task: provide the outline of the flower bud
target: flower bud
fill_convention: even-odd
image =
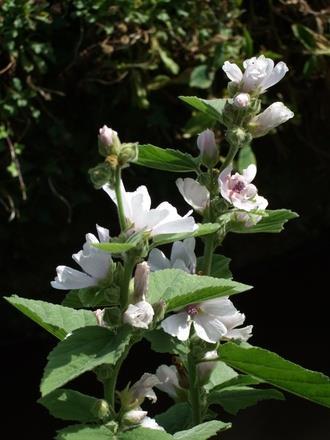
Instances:
[[[216,146],[214,131],[207,129],[198,135],[197,141],[197,145],[200,151],[202,163],[208,167],[212,167],[216,165],[219,159],[219,150],[217,144]]]
[[[294,116],[294,113],[290,110],[281,102],[276,102],[272,104],[261,113],[256,116],[251,120],[249,124],[249,128],[251,133],[254,138],[260,137],[266,134],[271,130],[275,128],[281,124],[287,121]]]
[[[123,322],[128,324],[136,328],[140,328],[147,329],[149,325],[153,321],[154,313],[153,307],[146,301],[141,301],[135,304],[130,304],[126,310],[123,315]]]
[[[119,156],[119,164],[122,166],[128,163],[129,162],[133,162],[137,160],[138,156],[138,144],[136,143],[126,143],[121,145]]]
[[[154,312],[155,314],[154,316],[155,322],[162,321],[164,318],[166,310],[166,302],[162,299],[160,300],[154,304],[153,305]]]
[[[239,93],[234,97],[233,102],[234,106],[238,108],[246,108],[249,106],[250,102],[250,95],[247,93]]]
[[[88,171],[90,178],[91,181],[96,189],[99,189],[106,184],[110,182],[111,182],[113,173],[111,168],[109,164],[105,162],[105,163],[98,164],[98,165]]]
[[[150,268],[147,262],[142,262],[137,265],[135,270],[134,281],[134,300],[135,302],[144,301],[146,297],[147,292],[149,283],[149,280]]]
[[[140,409],[132,409],[124,414],[123,419],[122,419],[125,424],[131,425],[135,425],[140,424],[147,414],[147,411],[144,411]]]
[[[97,401],[92,409],[92,413],[95,414],[97,418],[103,419],[109,416],[110,414],[110,409],[108,404],[105,400],[101,399],[97,400]]]
[[[197,364],[197,371],[199,378],[199,380],[202,385],[207,383],[211,375],[217,364],[218,354],[216,350],[211,350],[213,351],[206,352],[204,356],[203,361]]]
[[[231,145],[236,145],[240,147],[243,147],[247,145],[251,142],[252,138],[251,134],[240,127],[236,127],[232,129],[231,129],[226,132],[226,137]]]
[[[101,155],[105,157],[114,152],[113,147],[116,149],[120,144],[120,143],[117,132],[110,128],[105,125],[103,127],[99,129],[99,133],[98,137],[99,141],[99,151]]]

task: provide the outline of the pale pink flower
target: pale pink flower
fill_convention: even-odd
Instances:
[[[196,242],[194,238],[189,238],[182,241],[178,241],[173,243],[171,252],[170,259],[167,258],[163,252],[156,248],[151,251],[149,255],[148,262],[150,266],[151,271],[155,271],[167,269],[172,268],[176,269],[180,269],[188,273],[194,274],[196,270],[196,265],[197,259],[194,251]]]
[[[134,304],[130,304],[126,310],[123,315],[123,322],[128,324],[136,328],[140,328],[147,329],[149,325],[152,321],[154,316],[154,310],[150,303],[144,300],[138,302]]]
[[[249,124],[249,130],[254,138],[260,137],[266,134],[271,130],[284,123],[293,117],[294,117],[294,113],[289,109],[281,102],[276,102],[267,107],[263,112],[252,118]]]
[[[179,383],[179,379],[177,367],[173,365],[169,366],[165,365],[162,365],[157,368],[156,373],[157,378],[159,379],[160,383],[156,385],[158,389],[166,393],[175,400],[178,396],[177,395],[179,390],[183,390]]]
[[[99,129],[99,136],[98,136],[100,143],[101,143],[106,146],[111,146],[114,140],[114,136],[118,136],[117,132],[110,128],[105,125],[103,127]]]
[[[210,199],[210,194],[207,188],[195,180],[191,178],[180,178],[175,181],[178,189],[184,199],[192,208],[201,213],[208,207]]]
[[[206,129],[198,135],[197,140],[197,145],[200,151],[202,159],[205,164],[209,164],[213,165],[217,163],[219,155],[219,151],[216,144],[214,132],[210,129]]]
[[[238,108],[245,108],[249,106],[251,99],[250,100],[250,95],[247,93],[240,93],[236,95],[233,100],[233,104]]]

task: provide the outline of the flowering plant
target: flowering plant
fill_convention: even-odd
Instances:
[[[220,246],[228,233],[272,233],[281,231],[285,222],[298,216],[290,210],[267,210],[268,201],[261,196],[253,182],[257,171],[250,148],[252,138],[262,136],[294,115],[281,103],[274,103],[261,113],[260,95],[283,78],[288,69],[283,61],[274,66],[273,60],[261,56],[244,61],[244,74],[237,65],[226,62],[223,69],[231,81],[228,86],[228,98],[205,100],[194,97],[180,97],[183,101],[214,118],[224,126],[226,143],[220,148],[212,131],[208,129],[199,134],[196,142],[200,154],[196,157],[174,150],[132,143],[122,143],[117,132],[105,126],[99,130],[99,151],[105,160],[89,171],[96,189],[102,189],[116,205],[120,229],[119,237],[110,237],[109,229],[96,225],[97,235],[87,233],[84,248],[72,256],[82,270],[58,265],[52,288],[68,291],[61,305],[11,296],[8,301],[60,340],[49,356],[41,384],[41,402],[53,416],[76,423],[58,432],[57,440],[148,439],[207,439],[230,427],[230,423],[218,420],[219,407],[232,414],[263,399],[283,399],[282,390],[290,392],[325,406],[330,406],[330,381],[325,375],[302,368],[267,350],[251,345],[252,325],[245,325],[245,315],[238,311],[229,296],[247,291],[252,287],[233,280],[229,267],[229,259],[215,252]],[[122,178],[122,171],[132,164],[180,173],[193,173],[194,177],[178,178],[175,183],[184,200],[192,209],[182,217],[169,202],[163,202],[153,209],[147,187],[141,186],[132,192],[126,191]],[[134,384],[128,383],[124,389],[117,390],[117,380],[120,369],[131,348],[143,338],[149,341],[153,350],[172,354],[175,360],[173,365],[160,365],[155,372],[147,372]],[[100,399],[65,387],[70,381],[90,370],[103,385],[104,394]],[[151,417],[143,407],[145,399],[156,402],[158,390],[169,395],[174,404],[165,412]],[[196,239],[201,239],[204,248],[203,255],[198,258],[195,253]],[[169,258],[157,247],[173,242]],[[245,164],[235,159],[244,152]],[[194,210],[200,222],[192,216]]]

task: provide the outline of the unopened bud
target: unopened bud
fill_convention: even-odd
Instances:
[[[251,99],[250,100],[250,95],[247,93],[240,93],[236,95],[233,100],[233,104],[238,108],[245,108],[249,106]]]
[[[207,383],[214,369],[216,368],[217,364],[218,354],[216,350],[211,350],[213,351],[206,352],[202,362],[198,363],[197,366],[197,371],[199,379],[201,385],[203,385]]]
[[[140,409],[132,409],[124,414],[123,418],[123,422],[126,424],[131,425],[135,425],[140,424],[140,422],[144,419],[147,414],[147,411],[144,411]]]
[[[153,305],[155,316],[154,318],[156,323],[157,322],[162,321],[164,318],[166,310],[166,303],[164,300],[160,300],[154,304]]]
[[[121,145],[119,156],[119,162],[121,166],[122,166],[130,162],[133,162],[137,160],[138,156],[138,144],[136,143],[126,143]]]
[[[118,135],[118,133],[105,125],[103,127],[99,129],[99,137],[98,135],[99,143],[99,151],[101,155],[105,157],[109,155],[117,152],[119,147],[120,147],[120,143]]]
[[[209,167],[215,166],[219,160],[219,150],[216,144],[214,132],[209,129],[207,129],[198,135],[197,141],[197,145],[200,151],[201,155],[201,159],[203,164]]]
[[[231,145],[235,145],[239,147],[243,147],[247,145],[251,142],[252,138],[251,134],[242,128],[240,127],[236,127],[232,129],[231,129],[226,132],[226,137]]]
[[[107,418],[110,414],[110,409],[108,404],[105,400],[101,399],[97,400],[97,401],[92,409],[93,414],[97,415],[95,416],[101,419]]]
[[[104,185],[110,182],[111,182],[112,177],[113,175],[112,170],[109,164],[105,162],[106,163],[99,164],[95,167],[91,169],[88,171],[91,181],[96,189],[100,189]]]
[[[149,266],[147,262],[142,262],[137,265],[135,270],[134,279],[134,301],[136,302],[140,301],[145,300],[148,288],[149,282],[150,267]]]

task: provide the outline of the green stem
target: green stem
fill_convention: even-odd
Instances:
[[[194,356],[190,352],[188,355],[188,364],[189,386],[189,390],[190,402],[192,409],[192,420],[194,426],[198,425],[202,422],[201,409],[200,389],[199,380],[197,373],[197,370]]]
[[[116,168],[115,175],[115,190],[117,202],[117,207],[121,232],[125,231],[127,226],[124,211],[122,195],[121,188],[121,169],[119,166]]]
[[[226,156],[225,160],[222,164],[219,170],[220,173],[232,162],[236,155],[239,149],[239,146],[235,145],[231,145],[227,156]]]
[[[121,287],[120,292],[120,302],[121,310],[124,311],[127,307],[128,303],[129,289],[130,280],[131,280],[136,261],[136,257],[131,255],[127,252],[127,257],[125,262],[124,271]]]

